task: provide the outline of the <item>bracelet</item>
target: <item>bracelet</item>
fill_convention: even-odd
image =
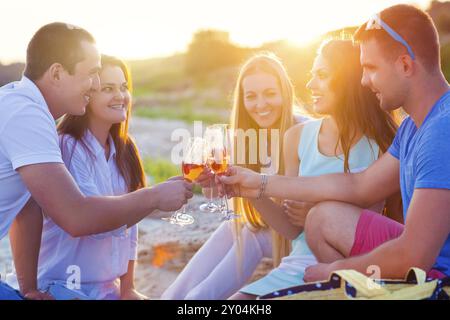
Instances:
[[[261,174],[261,184],[258,195],[256,199],[259,200],[264,194],[266,187],[268,179],[268,175],[266,174]]]

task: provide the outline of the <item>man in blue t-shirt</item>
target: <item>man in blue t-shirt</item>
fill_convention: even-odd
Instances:
[[[383,110],[392,111],[401,108],[409,115],[403,122],[388,152],[365,171],[353,174],[338,174],[310,177],[261,176],[248,169],[233,167],[228,176],[220,177],[220,181],[229,185],[228,194],[248,197],[273,197],[318,203],[307,215],[305,230],[308,244],[320,263],[306,269],[305,281],[326,280],[332,271],[340,269],[354,269],[364,273],[375,272],[383,278],[403,278],[411,267],[418,267],[428,271],[428,277],[441,278],[450,275],[450,160],[450,88],[440,68],[439,43],[436,29],[429,15],[413,6],[397,5],[386,9],[372,18],[358,29],[354,37],[361,45],[361,62],[363,69],[362,84],[375,92]],[[365,209],[401,190],[404,212],[404,226],[379,214]]]

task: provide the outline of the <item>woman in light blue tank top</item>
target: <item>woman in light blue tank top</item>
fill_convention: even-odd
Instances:
[[[353,45],[351,41],[341,40],[332,40],[322,45],[312,67],[312,78],[307,86],[312,91],[314,110],[325,117],[294,126],[286,133],[284,147],[286,175],[314,176],[331,173],[360,171],[372,164],[380,154],[386,151],[395,135],[397,125],[393,116],[381,110],[374,94],[360,85],[362,71],[359,62],[359,48]],[[315,204],[289,201],[286,206],[275,208],[271,199],[255,200],[255,206],[267,223],[279,232],[292,240],[292,249],[289,256],[283,258],[279,266],[264,277],[242,288],[232,299],[251,299],[277,290],[302,284],[305,268],[317,262],[307,245],[303,232],[304,219],[310,208]],[[372,119],[366,122],[362,119]]]
[[[241,292],[258,295],[262,295],[276,290],[300,284],[303,277],[303,272],[306,267],[316,263],[316,260],[308,247],[302,231],[299,236],[292,241],[292,250],[289,256],[284,258],[278,268],[273,269],[268,275],[257,281],[243,288]],[[322,126],[323,119],[308,122],[302,128],[300,140],[298,147],[298,156],[301,160],[298,171],[303,176],[313,176],[331,173],[343,172],[343,157],[329,156],[322,154],[319,150],[319,132]],[[355,171],[367,167],[377,159],[379,152],[379,148],[375,141],[364,136],[351,148],[349,163],[350,171]]]

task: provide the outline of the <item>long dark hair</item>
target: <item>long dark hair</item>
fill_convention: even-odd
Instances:
[[[127,116],[125,121],[112,125],[110,132],[112,138],[116,149],[116,161],[118,168],[126,183],[128,188],[128,193],[146,186],[146,177],[144,171],[142,160],[140,157],[136,144],[132,138],[128,133],[129,122],[131,115],[131,98],[127,110]],[[76,143],[80,143],[90,156],[94,156],[92,152],[83,140],[83,137],[88,129],[89,105],[85,114],[81,116],[70,115],[66,115],[58,125],[57,129],[62,138],[60,141],[60,146],[63,153],[67,151],[67,137],[70,136],[74,138],[76,142],[71,149],[71,159]],[[132,81],[130,73],[127,67],[123,61],[114,57],[102,55],[101,59],[102,67],[111,66],[116,66],[120,67],[124,74],[131,95],[132,89]]]
[[[398,127],[399,120],[395,113],[383,111],[379,105],[379,101],[371,90],[361,85],[362,72],[362,68],[359,61],[360,55],[360,51],[359,46],[355,45],[351,40],[330,40],[323,43],[319,50],[329,65],[331,70],[331,88],[337,96],[337,101],[336,106],[333,110],[333,117],[337,124],[339,131],[339,138],[336,151],[340,142],[344,155],[344,168],[345,172],[349,172],[349,156],[350,150],[358,135],[361,134],[376,141],[382,152],[386,152],[392,142]]]

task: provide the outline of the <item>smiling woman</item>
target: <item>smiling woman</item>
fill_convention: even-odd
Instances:
[[[101,123],[105,126],[110,126],[111,123],[119,123],[126,120],[128,107],[131,99],[128,89],[128,82],[122,70],[119,66],[106,65],[102,70],[100,74],[100,79],[101,83],[99,92],[91,97],[88,120],[91,124],[90,127],[100,129]]]
[[[277,78],[271,74],[260,71],[253,74],[247,75],[242,81],[242,85],[244,92],[244,105],[246,110],[258,124],[261,128],[271,128],[281,116],[283,104],[283,98]]]
[[[98,139],[104,148],[107,155],[111,147],[112,147],[107,135],[111,134],[117,153],[117,160],[119,169],[129,184],[129,191],[137,189],[141,187],[145,184],[145,178],[141,161],[137,153],[137,149],[133,140],[128,135],[128,129],[131,116],[131,92],[132,88],[131,77],[128,69],[124,63],[120,60],[106,55],[102,55],[102,69],[100,73],[101,85],[97,91],[93,93],[87,112],[82,116],[76,116],[66,115],[58,127],[59,134],[68,134],[72,136],[83,144],[83,134],[89,129]],[[62,139],[62,147],[64,144],[64,139]],[[65,148],[62,148],[63,156]]]

